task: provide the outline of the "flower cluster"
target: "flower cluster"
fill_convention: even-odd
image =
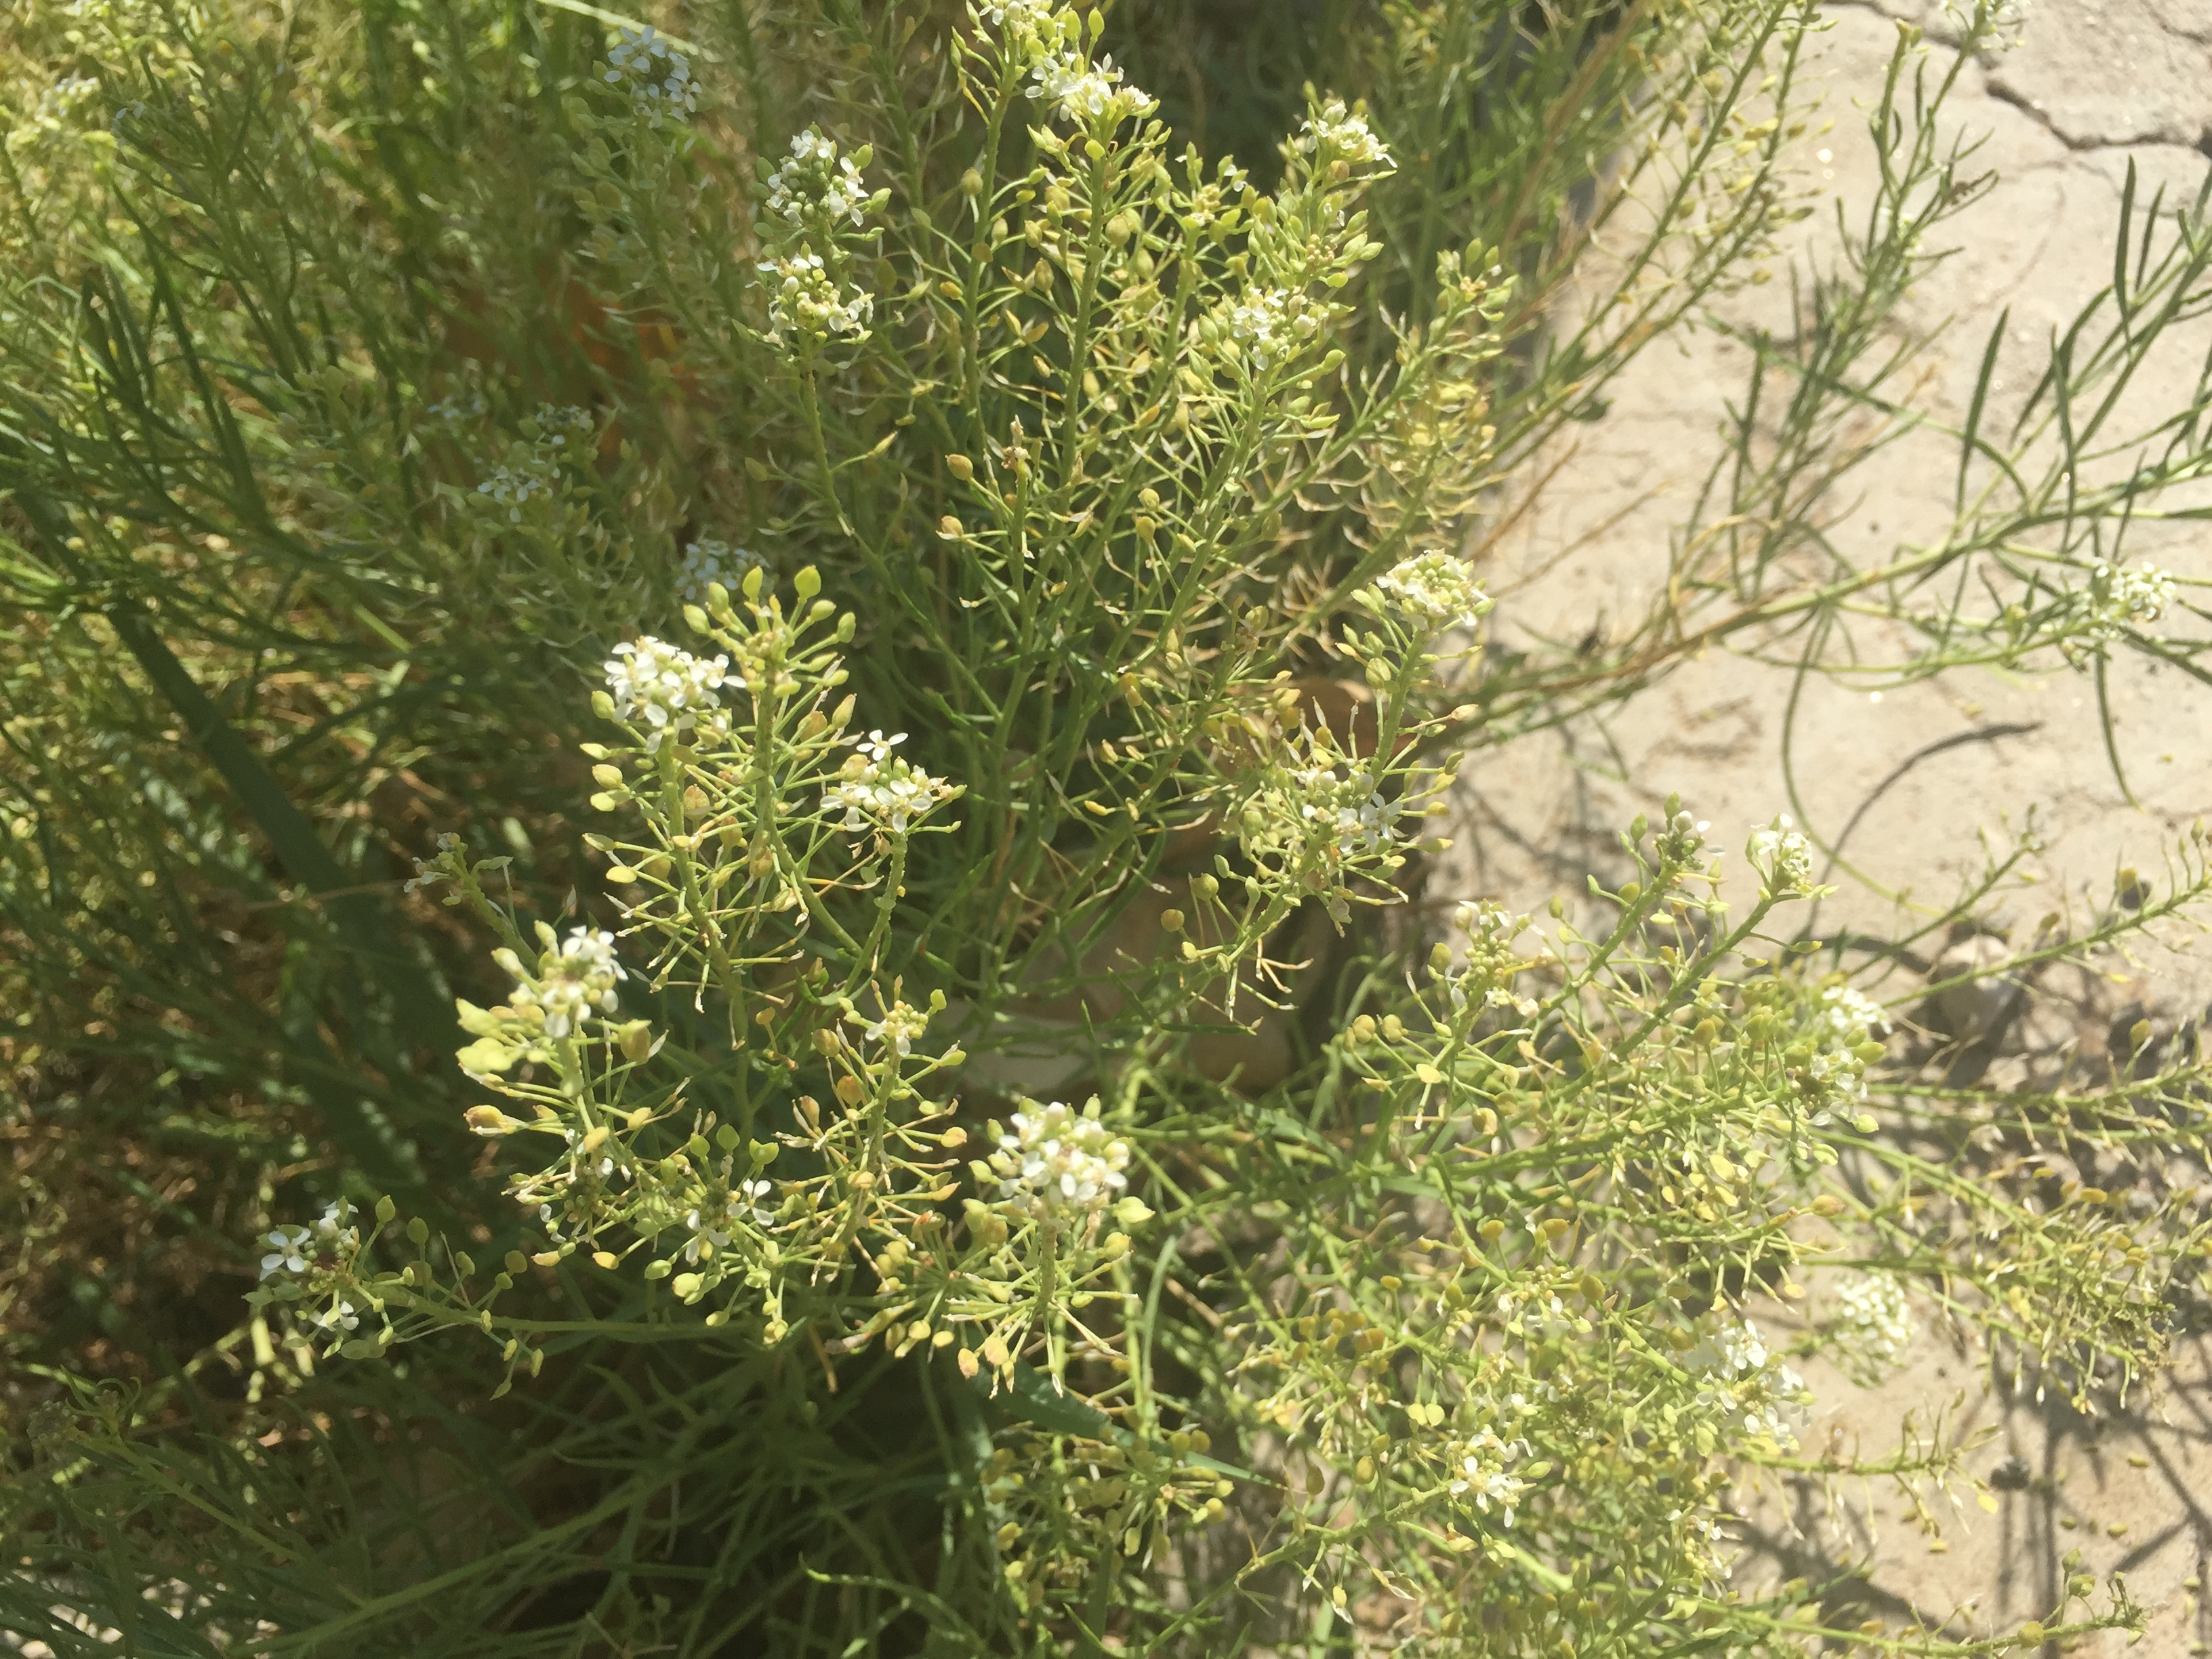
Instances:
[[[704,605],[709,585],[720,585],[729,593],[738,592],[742,579],[750,569],[764,568],[765,561],[748,550],[713,538],[696,539],[685,550],[678,577],[679,590],[686,600]]]
[[[842,827],[848,831],[878,830],[898,836],[908,834],[912,823],[941,803],[956,798],[961,790],[890,754],[890,745],[905,740],[902,732],[885,740],[880,732],[871,734],[873,741],[847,759],[836,783],[823,793],[824,811],[842,813]]]
[[[1851,986],[1837,983],[1824,989],[1814,1024],[1826,1046],[1838,1050],[1853,1048],[1866,1042],[1887,1023],[1880,1006]]]
[[[330,1203],[314,1224],[314,1235],[323,1245],[342,1255],[359,1249],[360,1237],[357,1227],[352,1224],[352,1209],[344,1200]]]
[[[1303,728],[1291,753],[1265,773],[1258,787],[1231,819],[1246,856],[1279,866],[1279,873],[1317,890],[1337,881],[1349,862],[1370,863],[1389,857],[1399,840],[1398,822],[1408,809],[1382,796],[1372,770],[1340,753],[1325,728]]]
[[[76,123],[82,111],[100,91],[100,82],[90,77],[72,75],[53,83],[41,94],[37,105],[6,135],[5,148],[9,155],[21,155],[49,135],[58,134]]]
[[[597,423],[590,410],[574,405],[541,404],[523,424],[522,431],[539,450],[549,455],[568,449],[570,437],[587,437],[595,431]]]
[[[1335,835],[1338,854],[1345,858],[1382,851],[1392,840],[1396,811],[1372,787],[1372,778],[1357,772],[1347,780],[1339,778],[1333,769],[1313,769],[1296,774],[1297,781],[1313,793],[1301,811],[1309,821],[1328,822]]]
[[[1794,828],[1790,815],[1783,812],[1767,826],[1756,829],[1747,848],[1747,857],[1769,893],[1780,898],[1808,893],[1813,886],[1812,849],[1806,837]]]
[[[2118,568],[2100,561],[2091,566],[2090,601],[2093,608],[2087,626],[2087,635],[2094,644],[2114,641],[2129,625],[2157,620],[2177,594],[2173,576],[2154,565]]]
[[[1032,85],[1025,90],[1028,98],[1052,102],[1060,118],[1069,122],[1109,128],[1131,118],[1148,115],[1158,107],[1158,100],[1133,86],[1125,84],[1123,76],[1109,58],[1101,57],[1094,64],[1080,52],[1069,48],[1042,55],[1031,68]]]
[[[1229,306],[1224,319],[1227,336],[1237,343],[1255,371],[1265,371],[1290,359],[1316,338],[1322,318],[1299,299],[1281,288],[1251,294]]]
[[[603,73],[605,82],[625,89],[635,111],[656,126],[665,119],[680,120],[696,109],[698,100],[687,58],[651,26],[623,28],[620,40],[609,53],[610,67]]]
[[[1502,1524],[1509,1528],[1514,1524],[1516,1505],[1526,1483],[1510,1470],[1510,1460],[1528,1449],[1525,1441],[1509,1444],[1493,1431],[1485,1427],[1453,1445],[1449,1454],[1450,1494],[1469,1499],[1486,1513],[1494,1500],[1502,1508]]]
[[[507,464],[497,465],[477,487],[477,494],[496,506],[507,508],[510,522],[521,522],[524,505],[534,498],[549,498],[556,493],[557,464],[574,453],[569,440],[590,435],[597,427],[590,411],[572,406],[542,405],[520,427],[526,441],[513,446]],[[430,412],[455,423],[466,416],[457,400],[433,406]],[[482,401],[479,397],[467,413],[481,413]]]
[[[713,1259],[718,1252],[729,1249],[734,1226],[745,1223],[766,1231],[775,1221],[774,1184],[763,1177],[740,1181],[721,1195],[708,1193],[684,1215],[684,1223],[691,1234],[680,1253],[683,1260],[693,1266]]]
[[[1868,1091],[1863,1075],[1864,1061],[1856,1052],[1885,1022],[1879,1006],[1851,986],[1838,984],[1826,988],[1814,1008],[1808,1034],[1814,1039],[1814,1051],[1804,1064],[1800,1079],[1814,1105],[1808,1121],[1814,1127],[1825,1127],[1832,1121],[1832,1113],[1864,1099]]]
[[[1352,165],[1380,164],[1389,167],[1394,160],[1360,114],[1348,111],[1341,100],[1333,99],[1317,113],[1310,116],[1291,145],[1298,155],[1318,156],[1323,162],[1341,161]]]
[[[865,1036],[871,1042],[888,1044],[902,1060],[909,1057],[913,1041],[926,1033],[929,1021],[928,1012],[896,1000],[881,1019],[872,1022],[861,1021]]]
[[[1686,863],[1704,848],[1706,833],[1711,830],[1710,821],[1696,819],[1687,810],[1676,810],[1664,823],[1656,839],[1656,849],[1662,859],[1674,863]]]
[[[821,256],[803,249],[793,254],[761,259],[757,268],[769,295],[769,338],[780,342],[793,338],[817,343],[844,335],[857,343],[869,337],[867,325],[873,311],[873,295],[842,286],[826,268]]]
[[[1055,19],[1056,12],[1052,0],[999,0],[982,8],[982,15],[995,27],[1001,29],[1009,38],[1019,40],[1033,40]]]
[[[1796,1445],[1796,1434],[1789,1419],[1808,1396],[1804,1382],[1793,1369],[1774,1358],[1753,1324],[1747,1320],[1735,1325],[1722,1324],[1695,1347],[1686,1359],[1691,1369],[1703,1376],[1698,1395],[1699,1408],[1717,1415],[1734,1416],[1746,1433],[1764,1436],[1786,1449]]]
[[[1844,1283],[1836,1291],[1836,1330],[1855,1352],[1894,1361],[1909,1347],[1915,1332],[1905,1291],[1894,1279],[1885,1275],[1863,1274]]]
[[[1012,1115],[1012,1132],[1002,1134],[988,1165],[1000,1178],[1000,1203],[1045,1221],[1064,1222],[1092,1215],[1104,1209],[1127,1183],[1124,1172],[1131,1158],[1128,1143],[1111,1135],[1098,1119],[1099,1103],[1094,1097],[1080,1114],[1062,1103],[1025,1103],[1031,1109]]]
[[[551,481],[542,472],[530,468],[515,468],[499,465],[477,487],[477,494],[489,499],[494,504],[507,508],[510,522],[520,523],[523,506],[533,498],[549,496],[552,491]]]
[[[1377,579],[1359,598],[1368,608],[1378,612],[1395,610],[1425,633],[1455,627],[1470,628],[1493,606],[1470,577],[1465,562],[1441,551],[1429,551],[1406,561]]]
[[[789,156],[768,178],[768,211],[795,226],[862,224],[872,198],[860,174],[870,157],[866,149],[841,159],[837,143],[813,126],[791,138]]]
[[[349,1257],[359,1249],[359,1231],[351,1224],[351,1207],[342,1200],[329,1205],[312,1229],[295,1224],[278,1227],[266,1235],[264,1242],[273,1248],[260,1261],[260,1276],[264,1281],[286,1273],[306,1275],[313,1268],[330,1265],[316,1259],[321,1256]],[[347,1297],[340,1293],[327,1310],[313,1317],[313,1323],[325,1332],[340,1337],[358,1328],[361,1310]],[[280,1288],[279,1294],[289,1296],[301,1288],[312,1292],[313,1280]]]
[[[635,642],[620,644],[604,666],[616,719],[648,726],[647,750],[656,751],[665,735],[692,731],[702,715],[711,720],[719,708],[717,689],[732,683],[726,655],[703,659],[648,635]]]
[[[424,411],[426,417],[451,428],[459,428],[481,418],[486,411],[487,404],[481,393],[472,392],[465,395],[458,393],[436,400],[427,406]]]
[[[592,1012],[611,1012],[619,1006],[616,985],[628,976],[614,956],[614,938],[601,929],[578,927],[542,964],[539,975],[526,974],[514,951],[503,949],[495,953],[495,960],[520,981],[509,998],[510,1006],[527,1017],[542,1016],[544,1036],[556,1039],[573,1033]]]

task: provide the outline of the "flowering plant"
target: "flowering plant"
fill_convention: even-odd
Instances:
[[[900,8],[728,9],[695,40],[577,7],[383,4],[276,29],[253,7],[102,3],[10,25],[47,81],[9,146],[11,362],[7,580],[71,697],[24,692],[3,902],[55,1007],[40,1033],[166,1057],[139,1092],[230,1090],[192,1121],[207,1161],[155,1194],[252,1286],[233,1328],[131,1395],[62,1364],[1,1496],[12,1523],[0,1628],[59,1648],[160,1616],[161,1641],[230,1651],[991,1653],[1781,1651],[1865,1637],[1837,1583],[1735,1581],[1741,1475],[1975,1485],[1955,1433],[1840,1466],[1802,1447],[1808,1355],[1893,1353],[1920,1297],[2019,1377],[2102,1409],[2153,1370],[2208,1226],[2184,1200],[2050,1200],[2006,1125],[2088,1158],[2201,1142],[2202,1064],[2184,1048],[2065,1100],[1936,1083],[1911,988],[1801,936],[1820,844],[1784,816],[1727,842],[1677,799],[1628,826],[1594,934],[1492,901],[1417,905],[1462,751],[1633,688],[1705,643],[1838,629],[1878,590],[1965,660],[2104,659],[2185,605],[2178,580],[1978,530],[2022,598],[1984,617],[1911,610],[1937,554],[1790,586],[1787,545],[1712,549],[1804,527],[1788,447],[1684,559],[1670,618],[1614,659],[1496,647],[1469,535],[1496,490],[1631,353],[1767,252],[1796,210],[1779,170],[1804,8],[1569,8],[1500,58],[1467,6],[1383,7],[1340,92],[1311,89],[1271,157],[1184,148],[1100,14],[1024,0],[924,16]],[[2098,952],[2212,896],[2201,833],[2087,929],[1956,975],[1965,982]],[[1651,221],[1610,301],[1536,342],[1580,244],[1640,194]],[[1884,295],[1925,229],[1901,204],[1968,194],[1917,135],[1859,286]],[[2124,1588],[2069,1585],[2035,1640],[2141,1619]],[[1908,1132],[1932,1118],[1997,1136],[1983,1167],[1923,1156]],[[2191,228],[2160,282],[2185,293],[2212,252]],[[1595,155],[1619,151],[1587,222],[1567,210]],[[1437,126],[1474,87],[1502,88],[1494,118]]]

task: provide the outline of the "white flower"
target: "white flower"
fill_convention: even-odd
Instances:
[[[329,1205],[315,1224],[314,1231],[318,1238],[340,1252],[349,1252],[359,1245],[359,1235],[356,1228],[350,1224],[350,1208],[343,1200]]]
[[[1796,1443],[1792,1420],[1802,1417],[1802,1379],[1790,1367],[1776,1361],[1755,1328],[1747,1319],[1735,1326],[1723,1325],[1705,1337],[1686,1358],[1686,1367],[1705,1377],[1698,1392],[1698,1406],[1716,1418],[1739,1422],[1746,1433],[1765,1435],[1786,1448]]]
[[[1864,1274],[1844,1283],[1836,1291],[1838,1333],[1859,1353],[1870,1352],[1887,1360],[1898,1359],[1911,1343],[1915,1329],[1904,1290],[1894,1279],[1886,1275]]]
[[[586,436],[596,431],[597,422],[589,411],[578,406],[540,404],[532,419],[538,432],[535,442],[540,449],[566,449],[570,435]]]
[[[703,714],[710,716],[719,707],[716,690],[731,683],[726,656],[702,659],[647,635],[633,643],[619,644],[604,668],[617,719],[649,726],[647,750],[655,751],[665,735],[692,730]]]
[[[793,137],[790,156],[769,176],[769,212],[795,225],[818,223],[832,228],[841,221],[861,227],[871,194],[860,177],[860,166],[851,156],[839,158],[837,144],[814,127]]]
[[[651,26],[623,28],[620,40],[609,53],[610,68],[603,73],[605,82],[624,88],[632,100],[633,108],[657,126],[663,118],[680,119],[697,107],[697,94],[686,58]]]
[[[1375,611],[1395,610],[1427,632],[1453,627],[1471,628],[1493,605],[1470,577],[1466,562],[1440,551],[1429,551],[1407,560],[1375,580],[1363,601]]]
[[[727,1248],[731,1241],[730,1233],[702,1221],[700,1211],[694,1209],[686,1215],[685,1221],[694,1236],[686,1243],[682,1254],[685,1261],[695,1265],[702,1260],[709,1259],[719,1250]]]
[[[304,1272],[309,1264],[303,1250],[309,1234],[307,1228],[296,1225],[288,1225],[276,1229],[265,1236],[265,1242],[275,1248],[260,1260],[261,1275],[264,1279],[281,1271]]]
[[[750,1207],[750,1217],[757,1225],[765,1228],[772,1224],[775,1218],[774,1206],[769,1202],[774,1194],[773,1183],[763,1178],[757,1178],[740,1182],[737,1189],[738,1194]]]
[[[1886,1024],[1880,1006],[1854,988],[1839,984],[1826,987],[1812,1011],[1808,1031],[1818,1045],[1802,1070],[1813,1108],[1807,1121],[1814,1127],[1825,1127],[1833,1121],[1833,1111],[1863,1099],[1869,1091],[1863,1076],[1864,1065],[1855,1051]]]
[[[927,1012],[896,1000],[892,1006],[880,1020],[864,1025],[864,1035],[872,1042],[889,1043],[902,1060],[910,1054],[912,1040],[926,1033],[929,1018]]]
[[[325,1330],[350,1332],[358,1328],[360,1320],[354,1304],[347,1298],[341,1297],[336,1300],[331,1308],[317,1316],[315,1322]]]
[[[879,760],[872,757],[888,753],[889,746],[902,738],[884,740],[880,732],[872,733],[872,743],[848,759],[837,781],[823,793],[824,811],[842,813],[841,827],[851,832],[874,829],[895,835],[907,835],[912,823],[942,802],[954,799],[961,791],[900,759]]]
[[[1379,793],[1370,793],[1364,802],[1338,806],[1336,816],[1337,842],[1340,854],[1346,857],[1378,851],[1389,842],[1395,812]]]
[[[1685,863],[1704,847],[1706,835],[1711,828],[1710,821],[1694,819],[1687,811],[1677,811],[1661,830],[1657,848],[1662,858]]]
[[[2129,624],[2157,620],[2176,596],[2177,586],[2172,575],[2154,564],[2118,568],[2102,561],[2092,564],[2088,599],[2092,607],[2086,630],[2092,641],[2102,644],[2116,640]]]
[[[1130,117],[1149,115],[1158,106],[1157,100],[1133,86],[1123,85],[1124,76],[1109,58],[1102,58],[1093,65],[1077,50],[1066,49],[1041,57],[1030,71],[1035,84],[1026,89],[1027,97],[1053,102],[1060,118],[1073,123],[1115,125]]]
[[[887,738],[880,729],[872,729],[866,739],[857,744],[859,752],[878,765],[886,763],[892,758],[891,749],[907,740],[907,733],[896,733]]]
[[[1516,1503],[1525,1488],[1525,1482],[1510,1472],[1507,1464],[1515,1449],[1486,1427],[1454,1447],[1449,1455],[1453,1474],[1449,1490],[1455,1497],[1471,1496],[1475,1505],[1486,1512],[1494,1500],[1501,1505],[1503,1524],[1509,1528],[1514,1524]]]
[[[1769,1352],[1754,1324],[1747,1320],[1736,1326],[1722,1326],[1692,1352],[1690,1361],[1693,1368],[1710,1370],[1729,1379],[1762,1370],[1768,1363]]]
[[[533,498],[550,495],[552,485],[549,477],[540,471],[501,465],[494,468],[489,477],[478,484],[477,493],[508,509],[510,522],[520,522],[523,506]]]
[[[1095,1097],[1080,1114],[1063,1103],[1024,1103],[1034,1109],[1012,1114],[1012,1132],[1003,1134],[988,1164],[1000,1177],[1000,1202],[1044,1221],[1065,1221],[1101,1212],[1127,1183],[1124,1172],[1132,1155],[1127,1143],[1110,1134],[1097,1118],[1098,1104]]]
[[[793,255],[763,258],[756,268],[769,296],[769,338],[779,342],[792,335],[817,342],[836,336],[849,336],[856,342],[868,337],[867,322],[872,314],[872,296],[858,289],[845,290],[825,268],[821,257],[804,249]]]
[[[1404,810],[1380,796],[1372,775],[1345,760],[1324,730],[1302,727],[1280,762],[1268,770],[1234,817],[1239,842],[1248,856],[1267,859],[1310,876],[1332,875],[1349,860],[1386,854],[1398,839],[1395,826]]]
[[[1848,1049],[1869,1040],[1874,1031],[1887,1024],[1881,1007],[1852,986],[1835,984],[1824,989],[1815,1023],[1825,1045],[1838,1049]]]
[[[471,393],[465,398],[458,394],[437,401],[426,407],[426,416],[451,427],[457,427],[479,418],[485,413],[486,404],[481,394]]]
[[[1292,781],[1304,797],[1299,813],[1308,823],[1327,823],[1334,832],[1336,853],[1340,859],[1382,851],[1393,839],[1398,811],[1373,790],[1371,778],[1357,770],[1341,780],[1334,767],[1322,766],[1299,769],[1291,774]]]
[[[628,976],[614,956],[614,938],[602,929],[580,927],[574,929],[538,978],[524,974],[516,954],[505,949],[495,953],[495,959],[522,981],[510,995],[510,1004],[519,1009],[541,1011],[546,1036],[558,1038],[569,1035],[595,1012],[613,1012],[620,1004],[615,986]]]
[[[764,560],[745,549],[714,538],[700,538],[686,549],[678,578],[679,591],[687,600],[704,605],[709,584],[720,585],[728,592],[737,592],[747,571],[764,568]]]
[[[1229,336],[1237,342],[1255,371],[1264,371],[1279,365],[1307,346],[1318,336],[1322,319],[1319,313],[1286,289],[1274,289],[1249,294],[1228,307],[1224,322]]]
[[[1342,100],[1334,99],[1317,114],[1310,116],[1292,143],[1297,154],[1310,155],[1320,150],[1328,161],[1341,160],[1354,165],[1373,163],[1391,164],[1393,159],[1361,116],[1349,112]]]
[[[1783,813],[1766,827],[1756,829],[1747,846],[1747,856],[1773,896],[1784,897],[1808,891],[1813,884],[1811,846],[1804,836],[1795,829],[1790,814]]]
[[[1054,18],[1054,9],[1052,0],[995,0],[995,3],[987,3],[982,8],[982,14],[993,25],[1012,35],[1031,36]]]

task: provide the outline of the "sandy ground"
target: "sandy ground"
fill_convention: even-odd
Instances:
[[[2122,866],[2158,878],[2166,847],[2212,806],[2212,693],[2168,668],[2115,663],[2109,696],[2132,806],[2106,761],[2093,681],[2067,670],[2033,678],[1977,671],[1872,695],[1868,682],[1808,681],[1791,716],[1790,671],[1715,649],[1609,715],[1470,758],[1460,797],[1459,843],[1431,892],[1495,896],[1531,910],[1592,874],[1622,878],[1618,829],[1677,788],[1727,848],[1779,811],[1793,810],[1823,832],[1873,886],[1838,872],[1820,927],[1889,935],[1938,908],[2031,818],[2044,840],[2029,884],[1998,895],[1990,925],[2031,931],[2053,908],[2080,922],[2109,907]],[[1898,1492],[1844,1484],[1836,1521],[1807,1492],[1753,1503],[1752,1551],[1791,1574],[1874,1552],[1862,1599],[1890,1628],[1965,1613],[1981,1633],[2008,1632],[2051,1611],[2069,1550],[2100,1579],[2117,1568],[2155,1613],[2138,1654],[2205,1652],[2212,1625],[2196,1593],[2212,1549],[2212,1353],[2185,1337],[2172,1375],[2131,1414],[2094,1421],[2010,1396],[1981,1357],[1928,1334],[1887,1384],[1866,1391],[1824,1367],[1806,1368],[1823,1400],[1805,1442],[1887,1449],[1902,1412],[1954,1406],[1961,1425],[1996,1431],[1970,1465],[1997,1485],[1997,1512],[1931,1499],[1941,1536],[1929,1536]],[[1960,418],[1990,327],[2008,313],[1991,403],[2014,408],[2042,365],[2051,336],[2112,278],[2113,234],[2130,161],[2141,200],[2193,197],[2212,157],[2212,0],[2037,0],[2013,49],[1966,66],[1947,124],[1988,140],[1976,160],[2001,181],[1937,238],[1959,248],[1905,302],[1899,333],[1956,321],[1924,357],[1926,408]],[[1496,638],[1568,637],[1640,615],[1666,576],[1670,545],[1745,384],[1747,354],[1717,333],[1652,349],[1612,391],[1607,415],[1573,431],[1575,451],[1543,501],[1488,554]],[[1864,112],[1878,95],[1902,15],[1926,28],[1932,73],[1949,64],[1942,13],[1911,1],[1886,8],[1836,5],[1817,55],[1833,129],[1808,132],[1796,157],[1822,210],[1794,233],[1793,256],[1823,261],[1838,243],[1832,203],[1863,212],[1875,175]],[[2202,1019],[2212,998],[2212,951],[2180,933],[2108,971],[2040,987],[1992,1073],[2100,1060],[2107,1030],[2148,1014],[2164,1034]],[[1948,523],[1955,448],[1910,438],[1858,477],[1832,516],[1838,542],[1862,557]],[[2170,411],[2184,404],[2212,334],[2203,319],[2180,330],[2130,395],[2136,410]],[[2212,577],[2212,531],[2186,524],[2136,526],[2126,550],[2188,577]],[[1723,303],[1732,319],[1775,327],[1788,317],[1789,284],[1782,280]],[[2118,1634],[2065,1644],[2067,1651],[2121,1652]]]

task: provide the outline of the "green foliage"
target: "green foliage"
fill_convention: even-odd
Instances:
[[[1910,1039],[1911,994],[1798,932],[1814,843],[1784,817],[1753,834],[1735,877],[1679,799],[1630,829],[1602,938],[1472,903],[1444,926],[1407,914],[1459,753],[1625,694],[1715,640],[1841,672],[1855,623],[1908,620],[1929,646],[1897,674],[2201,648],[2148,630],[2179,590],[2110,538],[2207,463],[2197,405],[2157,427],[2165,457],[2088,487],[2112,387],[2202,299],[2202,216],[2127,213],[2116,276],[2005,442],[1966,423],[1955,535],[1861,568],[1817,539],[1818,507],[1873,447],[1838,439],[1901,370],[1869,359],[1939,222],[1972,193],[1907,39],[1875,120],[1885,191],[1791,341],[1764,339],[1738,447],[1686,535],[1664,611],[1612,656],[1476,651],[1485,599],[1459,550],[1499,487],[1638,349],[1763,265],[1797,210],[1779,167],[1810,11],[1771,0],[1512,15],[1455,3],[1330,7],[1224,116],[1195,92],[1165,109],[1104,61],[1108,21],[1045,4],[688,8],[677,40],[570,4],[186,5],[105,0],[9,25],[26,76],[8,146],[0,597],[12,623],[0,806],[22,1259],[1,1295],[40,1402],[11,1446],[0,1628],[79,1651],[501,1654],[1796,1650],[1862,1636],[1835,1585],[1726,1586],[1732,1472],[1838,1473],[1795,1444],[1804,1385],[1749,1315],[1823,1273],[1853,1275],[1800,1346],[1877,1363],[1926,1304],[2090,1410],[2154,1369],[2209,1231],[2184,1203],[2045,1189],[2044,1146],[2094,1169],[2201,1146],[2202,1066],[2181,1046],[2104,1088],[2057,1097],[1942,1083]],[[1965,977],[2088,958],[2212,894],[2202,833],[2096,920]],[[1847,1472],[1919,1488],[1961,1480],[1962,1441],[1938,1422]],[[2141,1619],[2124,1588],[2076,1583],[2031,1639]],[[172,1307],[153,1263],[183,1239],[213,1283]],[[1606,291],[1571,315],[1560,291],[1602,234]]]

